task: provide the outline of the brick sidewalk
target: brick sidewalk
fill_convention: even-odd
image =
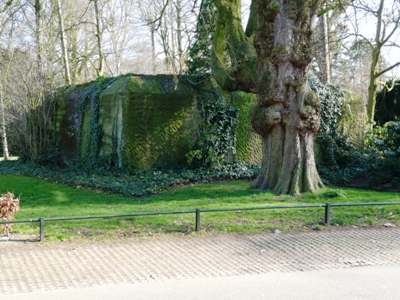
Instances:
[[[260,274],[270,272],[295,272],[356,267],[375,265],[400,265],[400,228],[360,229],[299,233],[295,234],[271,233],[252,235],[232,235],[224,234],[171,238],[161,237],[146,239],[134,239],[109,243],[61,243],[53,244],[16,242],[4,241],[0,242],[0,294],[27,293],[37,291],[89,287],[107,284],[137,283],[195,278],[222,277],[249,274]]]

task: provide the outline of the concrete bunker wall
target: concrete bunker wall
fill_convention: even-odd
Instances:
[[[255,95],[240,93],[227,93],[220,90],[209,79],[197,84],[191,76],[158,75],[154,76],[125,75],[119,77],[100,80],[83,85],[70,87],[58,102],[57,113],[57,133],[61,158],[67,163],[77,160],[86,165],[102,164],[125,169],[146,170],[157,165],[174,166],[187,164],[186,154],[194,148],[202,133],[202,120],[199,102],[222,93],[227,102],[239,109],[238,123],[235,129],[237,140],[236,144],[237,152],[235,159],[258,164],[261,160],[261,140],[252,130],[250,124],[250,110],[257,101]]]

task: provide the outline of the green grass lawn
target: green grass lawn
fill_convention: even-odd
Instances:
[[[133,198],[70,187],[40,179],[11,175],[0,175],[0,193],[13,192],[20,200],[20,210],[16,215],[16,219],[24,219],[113,214],[122,214],[142,212],[221,208],[238,208],[274,205],[303,205],[321,203],[391,202],[400,201],[400,194],[393,192],[383,192],[336,187],[326,188],[316,195],[306,194],[299,196],[277,196],[268,192],[251,189],[251,181],[236,181],[189,185],[185,187],[170,190],[145,198]],[[239,232],[258,232],[276,230],[287,231],[322,230],[339,226],[380,226],[388,222],[399,225],[400,205],[395,206],[345,207],[332,208],[331,218],[332,226],[323,226],[324,208],[300,209],[286,209],[213,213],[202,213],[201,218],[202,231]],[[194,231],[195,218],[194,214],[184,214],[180,215],[164,215],[106,219],[63,221],[50,221],[46,223],[45,232],[46,240],[75,239],[85,237],[105,238],[160,233],[190,233]],[[14,224],[12,232],[16,234],[39,234],[38,222],[27,224]]]

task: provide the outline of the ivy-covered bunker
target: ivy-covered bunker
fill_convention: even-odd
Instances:
[[[57,101],[57,111],[56,132],[61,159],[68,164],[77,162],[89,168],[117,168],[139,170],[145,170],[159,165],[166,166],[184,165],[188,163],[187,153],[196,149],[198,143],[205,131],[204,117],[206,113],[204,102],[223,98],[226,105],[237,107],[239,112],[233,129],[236,140],[235,150],[230,158],[258,164],[262,158],[260,137],[252,131],[250,124],[250,110],[257,103],[256,96],[240,92],[228,93],[223,91],[210,79],[200,81],[190,76],[159,75],[153,76],[125,75],[121,77],[102,79],[83,85],[69,87]]]

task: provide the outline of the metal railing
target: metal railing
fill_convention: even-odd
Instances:
[[[44,237],[45,223],[49,221],[63,221],[70,220],[93,219],[110,218],[133,217],[143,216],[160,215],[187,214],[195,213],[195,231],[201,231],[201,213],[221,212],[238,211],[264,210],[277,209],[297,209],[320,208],[324,208],[325,213],[324,222],[326,224],[330,224],[331,208],[336,207],[366,206],[377,206],[396,205],[400,205],[400,202],[366,202],[364,203],[334,203],[316,204],[306,205],[284,206],[264,206],[260,207],[238,208],[201,209],[175,211],[155,212],[148,212],[124,214],[105,215],[85,216],[56,217],[52,218],[45,218],[43,217],[35,219],[4,221],[0,221],[0,225],[5,224],[38,222],[40,230],[40,242],[44,241]]]

